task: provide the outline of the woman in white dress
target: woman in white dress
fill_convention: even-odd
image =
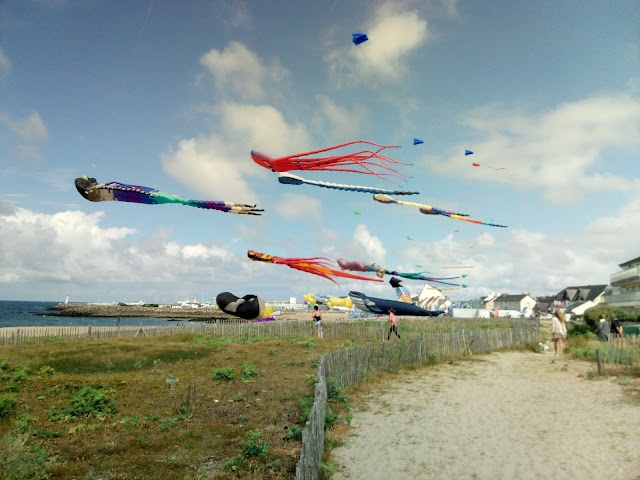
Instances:
[[[554,354],[564,354],[565,339],[567,335],[566,320],[564,313],[559,310],[556,310],[552,319],[552,338],[554,346]]]

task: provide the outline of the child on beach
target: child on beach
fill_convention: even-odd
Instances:
[[[400,340],[400,336],[398,332],[397,324],[397,320],[395,315],[395,311],[393,308],[389,308],[389,319],[390,329],[388,335],[388,341],[390,340],[390,336],[392,332],[396,334],[396,335]]]
[[[312,318],[315,331],[318,338],[323,338],[322,319],[322,315],[317,305],[315,305],[314,308],[312,315]]]

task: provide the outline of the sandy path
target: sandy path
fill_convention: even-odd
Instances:
[[[631,402],[616,378],[588,380],[583,374],[594,369],[593,364],[547,354],[509,352],[478,357],[481,361],[464,362],[407,372],[397,379],[378,387],[366,396],[363,407],[353,410],[353,435],[346,438],[344,445],[332,451],[332,459],[338,465],[333,479],[475,479],[479,480],[520,479],[640,479],[640,406]]]

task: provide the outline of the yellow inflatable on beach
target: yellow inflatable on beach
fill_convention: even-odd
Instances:
[[[319,295],[311,293],[308,293],[303,296],[307,302],[312,305],[325,305],[330,308],[334,308],[334,307],[350,309],[354,306],[349,296],[343,297],[327,296]]]

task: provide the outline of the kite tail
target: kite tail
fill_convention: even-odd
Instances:
[[[472,218],[462,217],[458,215],[452,214],[446,215],[445,213],[444,215],[454,219],[465,221],[472,223],[484,225],[489,226],[504,228],[508,228],[507,226],[503,225],[490,223],[475,219]]]
[[[459,217],[467,217],[470,215],[460,213],[443,210],[434,207],[430,207],[430,209],[426,209],[422,208],[419,209],[421,213],[425,214],[438,215],[448,216],[455,215]]]
[[[383,281],[373,278],[371,278],[353,274],[331,268],[323,262],[317,261],[312,261],[312,259],[300,259],[302,262],[293,262],[287,261],[285,262],[289,267],[320,276],[329,280],[338,285],[337,281],[331,277],[331,275],[344,278],[379,282]]]
[[[189,200],[189,205],[199,208],[211,209],[237,214],[261,215],[264,209],[258,209],[256,205],[245,204],[241,203],[217,201],[209,201]]]
[[[299,153],[289,156],[289,158],[302,157],[339,149],[352,145],[359,144],[365,144],[377,147],[379,147],[379,151],[386,149],[395,148],[399,148],[399,146],[389,145],[383,145],[372,142],[365,140],[356,140],[341,144],[320,149],[312,151]]]

